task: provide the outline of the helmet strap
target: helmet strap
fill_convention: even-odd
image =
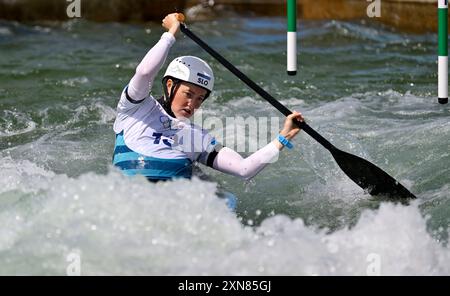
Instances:
[[[203,100],[204,101],[210,96],[211,92],[211,91],[205,88],[205,89],[207,92]]]
[[[170,116],[175,117],[176,117],[173,112],[171,108],[172,103],[175,95],[177,91],[181,84],[179,80],[169,77],[167,77],[162,80],[163,84],[164,96],[159,100],[158,100],[164,109]],[[168,79],[171,79],[173,83],[172,88],[171,86],[170,95],[168,90],[167,83]]]

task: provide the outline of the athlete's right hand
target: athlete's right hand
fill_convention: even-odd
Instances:
[[[162,26],[167,29],[170,33],[175,36],[179,30],[180,26],[180,23],[177,17],[178,13],[173,13],[168,15],[163,19],[162,24]]]

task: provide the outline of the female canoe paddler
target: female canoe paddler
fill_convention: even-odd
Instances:
[[[181,25],[177,18],[177,12],[166,16],[161,24],[169,31],[164,33],[159,41],[146,55],[137,68],[135,74],[123,91],[117,109],[117,117],[114,124],[114,130],[116,137],[113,164],[122,170],[125,175],[142,175],[152,182],[182,177],[189,179],[192,175],[193,163],[198,162],[219,171],[246,179],[252,178],[276,158],[284,146],[292,147],[289,141],[301,131],[293,122],[294,119],[303,121],[302,114],[295,112],[286,118],[283,128],[277,138],[245,159],[232,149],[222,146],[205,130],[187,121],[200,107],[213,90],[214,82],[213,72],[208,64],[199,58],[191,56],[178,57],[169,64],[163,79],[164,95],[158,100],[149,94],[155,78],[165,61],[170,49],[176,41],[175,37]]]

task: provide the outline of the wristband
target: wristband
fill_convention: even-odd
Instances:
[[[289,142],[284,136],[280,135],[278,135],[278,140],[282,145],[287,147],[288,149],[292,149],[293,147],[292,143]]]

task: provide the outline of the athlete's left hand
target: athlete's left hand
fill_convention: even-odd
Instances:
[[[304,121],[303,115],[300,113],[295,111],[287,117],[285,121],[284,126],[280,134],[289,140],[293,139],[300,131],[300,128],[295,124],[294,120],[296,121],[300,121],[300,122]]]

